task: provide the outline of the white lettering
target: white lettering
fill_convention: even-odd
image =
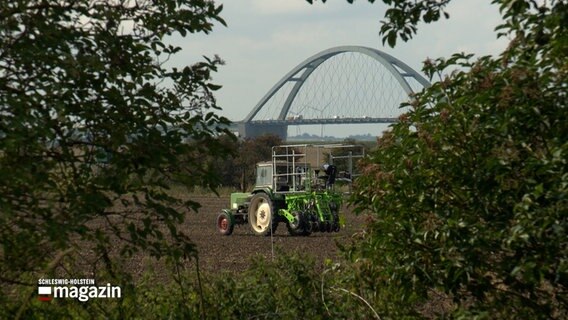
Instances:
[[[67,287],[62,287],[58,286],[53,288],[54,296],[56,298],[64,298],[69,297],[69,288]]]
[[[64,286],[57,286],[53,287],[53,298],[71,298],[76,299],[82,302],[85,302],[92,298],[121,298],[122,294],[120,286],[111,286],[109,282],[107,285],[98,287],[94,286],[72,286],[68,287]],[[38,287],[38,294],[47,294],[47,289],[51,289],[51,287]]]
[[[111,292],[110,298],[121,298],[121,288],[119,286],[115,286],[110,288]],[[110,287],[110,284],[107,284],[107,287]]]
[[[99,287],[99,291],[98,296],[100,298],[107,298],[106,287]]]
[[[89,298],[96,298],[101,296],[97,294],[97,287],[87,287],[90,288],[89,293]]]

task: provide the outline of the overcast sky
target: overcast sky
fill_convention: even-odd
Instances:
[[[372,4],[365,0],[357,0],[351,5],[345,0],[329,0],[323,5],[320,0],[312,6],[304,0],[228,0],[216,2],[224,5],[221,15],[226,21],[227,27],[218,24],[210,35],[190,35],[185,38],[175,37],[171,40],[184,49],[169,62],[173,65],[182,67],[196,61],[203,55],[211,56],[217,53],[226,63],[214,77],[214,82],[223,86],[217,93],[218,104],[223,108],[222,114],[234,121],[242,120],[269,89],[289,71],[307,58],[328,48],[346,45],[358,45],[376,48],[396,57],[421,73],[422,62],[427,58],[447,57],[456,52],[469,52],[477,55],[498,54],[505,48],[506,41],[497,39],[494,30],[501,20],[497,7],[490,4],[491,0],[454,0],[447,9],[451,19],[428,25],[420,24],[418,36],[406,43],[401,42],[393,49],[387,46],[383,46],[379,35],[380,23],[386,8],[379,0]]]

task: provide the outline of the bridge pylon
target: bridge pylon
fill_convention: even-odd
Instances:
[[[288,128],[288,124],[268,124],[249,122],[238,122],[238,132],[240,137],[256,137],[267,134],[270,134],[278,136],[283,140],[286,140],[287,136]]]

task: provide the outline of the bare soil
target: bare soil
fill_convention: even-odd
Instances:
[[[354,234],[361,231],[365,218],[354,214],[349,208],[343,208],[342,212],[345,218],[346,224],[339,232],[318,232],[306,237],[289,235],[285,223],[280,223],[273,237],[267,236],[258,236],[253,234],[248,225],[235,226],[233,234],[229,236],[221,235],[216,228],[216,218],[221,211],[229,205],[229,196],[198,196],[191,198],[202,205],[198,213],[191,212],[187,214],[184,230],[196,245],[199,252],[200,268],[205,271],[212,272],[239,272],[247,269],[251,262],[252,258],[258,255],[270,258],[280,252],[297,252],[313,256],[317,263],[323,263],[327,259],[337,260],[339,251],[336,243],[348,243]]]

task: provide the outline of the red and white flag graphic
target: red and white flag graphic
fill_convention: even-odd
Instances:
[[[52,300],[52,287],[47,287],[42,286],[38,287],[38,299],[41,301],[48,301]]]

